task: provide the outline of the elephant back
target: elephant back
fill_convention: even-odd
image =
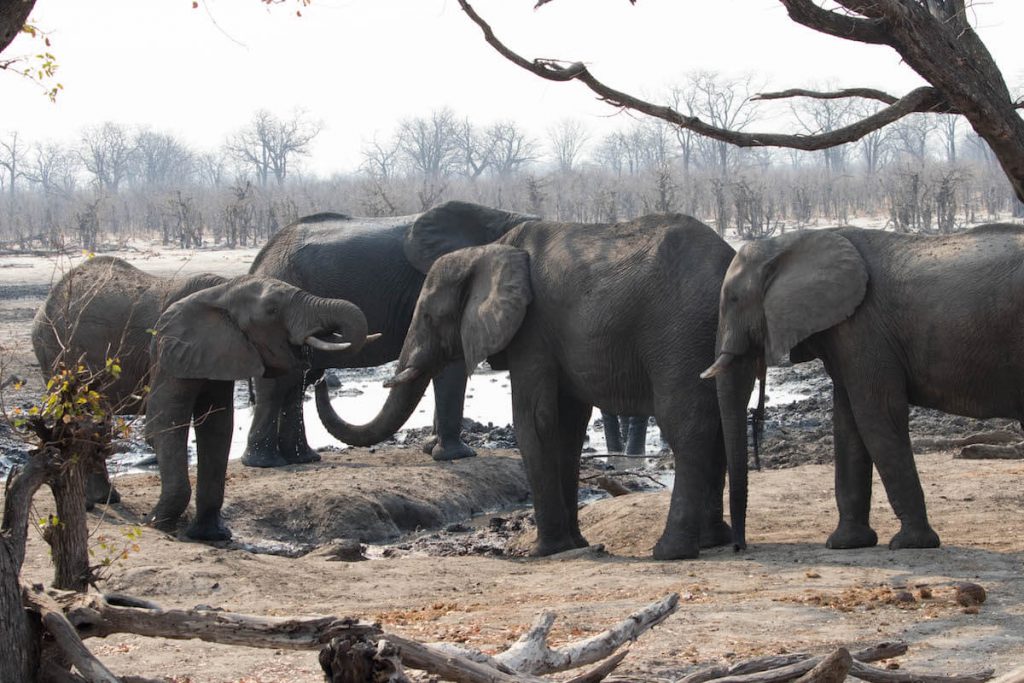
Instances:
[[[173,300],[211,283],[217,276],[182,279],[163,279],[146,273],[119,258],[98,255],[68,271],[52,288],[45,302],[37,312],[33,324],[32,341],[44,380],[52,376],[59,364],[72,365],[81,363],[94,371],[104,368],[108,358],[117,358],[122,369],[119,379],[106,389],[107,399],[123,413],[139,412],[141,405],[138,400],[148,379],[149,351],[153,328],[163,308]]]

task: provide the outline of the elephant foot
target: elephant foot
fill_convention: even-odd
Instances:
[[[671,536],[663,534],[653,549],[653,558],[657,560],[681,560],[696,559],[699,555],[700,543],[691,535],[675,534]]]
[[[455,442],[446,446],[446,445],[439,441],[434,445],[430,452],[431,457],[436,461],[451,461],[476,456],[476,452],[460,439]]]
[[[876,532],[869,525],[855,524],[845,524],[841,523],[826,541],[826,547],[830,549],[850,549],[870,547],[876,546],[878,541]]]
[[[177,533],[179,518],[177,515],[172,516],[161,512],[157,509],[151,513],[147,521],[148,525],[159,530],[172,535]]]
[[[940,540],[938,535],[926,522],[922,525],[916,525],[912,526],[904,524],[896,535],[890,540],[889,548],[894,550],[912,548],[936,548],[940,547]]]
[[[257,449],[251,448],[247,448],[241,459],[242,464],[246,466],[253,467],[267,468],[284,466],[290,463],[280,455],[277,449],[265,448]]]
[[[90,509],[96,504],[112,504],[119,503],[121,498],[118,492],[111,484],[105,473],[95,473],[88,476],[86,483],[86,501],[87,505]]]
[[[321,455],[315,450],[307,446],[295,450],[294,456],[286,459],[289,464],[304,464],[322,461]]]
[[[228,527],[224,524],[219,514],[205,519],[197,519],[189,526],[185,532],[185,536],[191,539],[201,541],[224,541],[232,539],[232,533]]]
[[[575,549],[588,547],[589,543],[579,534],[577,538],[568,538],[556,540],[544,540],[538,539],[532,546],[529,555],[533,557],[543,557]]]
[[[709,548],[727,545],[733,543],[733,536],[731,527],[724,520],[717,520],[701,527],[700,536],[700,548]]]

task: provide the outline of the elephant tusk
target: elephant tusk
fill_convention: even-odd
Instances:
[[[733,354],[726,352],[722,352],[711,366],[701,373],[700,378],[703,379],[709,379],[716,376],[730,365],[733,359]]]
[[[342,351],[346,350],[352,346],[352,344],[348,342],[328,342],[320,339],[310,334],[304,341],[305,344],[313,348],[327,352]]]
[[[382,333],[374,333],[372,334],[368,334],[365,339],[365,343],[370,343],[376,341],[382,337]]]
[[[413,367],[409,367],[384,382],[384,388],[391,388],[397,385],[410,382],[416,379],[422,374],[420,369]]]

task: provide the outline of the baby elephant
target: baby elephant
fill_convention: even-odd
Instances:
[[[185,535],[199,540],[223,540],[231,537],[221,518],[227,461],[233,428],[233,383],[238,378],[273,376],[304,365],[303,347],[358,351],[367,340],[367,323],[361,311],[348,301],[320,298],[278,280],[250,275],[229,279],[207,274],[186,278],[160,278],[146,273],[115,257],[95,257],[70,270],[55,286],[34,319],[32,335],[34,348],[44,375],[49,376],[62,364],[83,363],[94,371],[104,367],[108,358],[118,358],[123,371],[104,397],[121,414],[147,413],[145,436],[156,452],[161,476],[161,494],[151,519],[158,528],[173,530],[191,498],[187,456],[188,426],[194,422],[198,458],[196,514]]]

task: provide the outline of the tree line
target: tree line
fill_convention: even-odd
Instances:
[[[0,241],[15,249],[88,249],[138,238],[189,248],[219,243],[231,247],[258,244],[301,215],[329,210],[372,216],[414,214],[446,199],[459,198],[566,221],[614,221],[652,212],[681,211],[744,238],[759,238],[809,225],[844,223],[859,217],[875,217],[896,231],[951,232],[975,222],[1023,212],[989,145],[953,114],[912,114],[848,144],[813,152],[766,147],[740,148],[655,118],[626,119],[612,132],[596,133],[579,119],[562,119],[538,136],[511,119],[479,124],[446,107],[399,121],[391,132],[364,142],[358,170],[324,177],[302,172],[301,167],[323,125],[301,111],[283,118],[261,110],[213,151],[199,151],[171,133],[109,122],[81,130],[75,142],[30,141],[14,130],[0,137]],[[756,100],[754,77],[731,78],[699,71],[665,93],[674,109],[738,132],[767,117],[784,115],[791,129],[811,136],[840,129],[882,105],[847,99],[805,99],[779,106]]]

